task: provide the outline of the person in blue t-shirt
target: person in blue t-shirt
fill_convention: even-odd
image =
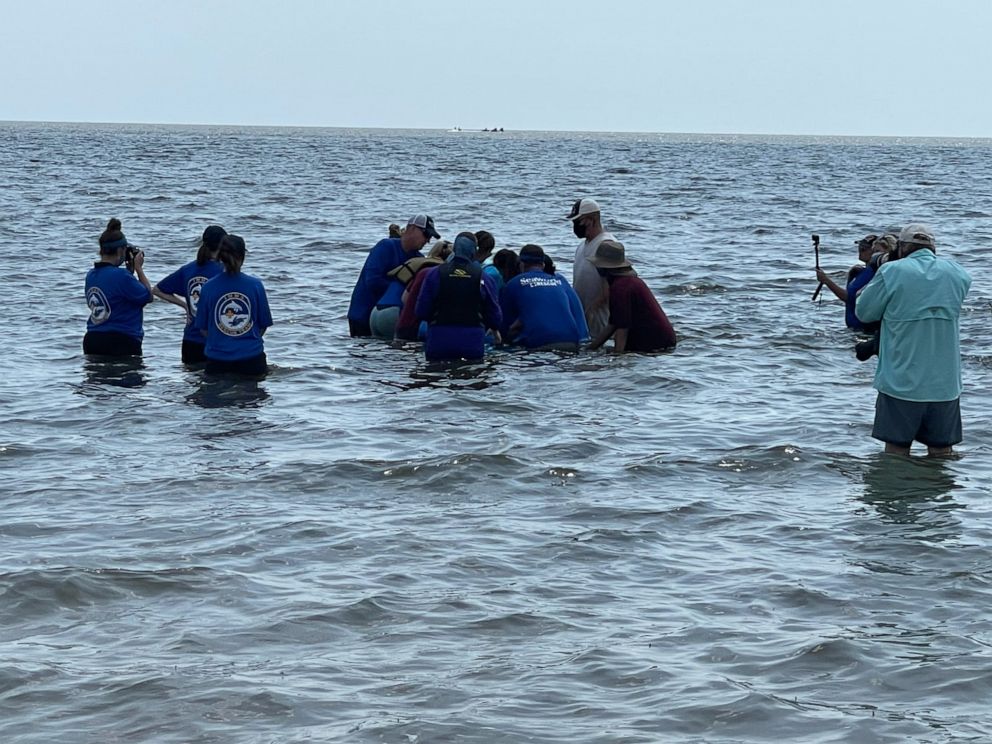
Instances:
[[[874,255],[881,252],[890,253],[895,247],[895,237],[890,235],[878,236],[871,234],[856,242],[858,249],[858,259],[863,265],[855,265],[848,271],[845,286],[841,287],[822,269],[816,269],[817,279],[823,284],[839,299],[845,303],[845,325],[852,330],[871,332],[877,328],[877,324],[873,327],[867,326],[857,318],[854,309],[858,293],[874,276],[877,265],[872,265],[871,260]]]
[[[211,225],[204,230],[195,261],[187,263],[156,284],[152,289],[155,296],[183,308],[186,313],[186,323],[184,331],[181,352],[182,361],[188,364],[206,362],[204,351],[205,342],[202,334],[194,325],[198,302],[202,285],[215,276],[223,272],[223,267],[217,259],[220,241],[227,234],[223,227]]]
[[[521,273],[507,282],[501,293],[500,300],[503,317],[503,338],[531,349],[577,351],[580,342],[588,339],[589,333],[581,303],[575,292],[562,275],[544,273],[545,255],[541,246],[529,244],[522,247],[519,254]]]
[[[246,254],[245,241],[238,235],[226,235],[220,242],[218,257],[225,270],[202,285],[194,325],[205,337],[206,373],[211,374],[231,373],[255,376],[263,375],[268,371],[262,336],[273,323],[264,286],[258,278],[240,272]]]
[[[143,270],[144,253],[129,243],[122,231],[122,222],[115,218],[110,220],[99,240],[100,259],[85,277],[85,297],[90,313],[83,342],[84,354],[108,356],[122,356],[141,355],[143,335],[143,307],[153,300],[150,284]],[[120,267],[127,261],[128,270]]]
[[[374,246],[368,255],[354,287],[348,311],[349,330],[352,337],[372,336],[371,314],[390,285],[389,272],[413,256],[423,256],[419,251],[433,239],[440,239],[431,216],[421,214],[410,218],[401,238],[384,238]]]

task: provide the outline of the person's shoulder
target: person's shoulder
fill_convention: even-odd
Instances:
[[[373,246],[372,250],[377,252],[385,250],[391,250],[400,247],[402,241],[398,238],[391,238],[387,237],[380,240]]]

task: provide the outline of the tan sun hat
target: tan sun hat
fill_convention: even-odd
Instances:
[[[631,263],[625,258],[625,250],[623,244],[617,241],[609,240],[605,240],[600,243],[594,255],[587,259],[598,268],[609,269],[620,269],[631,268]]]

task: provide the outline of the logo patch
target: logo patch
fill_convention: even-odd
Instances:
[[[188,314],[191,319],[195,318],[200,297],[202,285],[207,281],[207,277],[198,276],[191,278],[188,284],[187,291],[188,301],[187,305],[188,309]]]
[[[95,325],[100,325],[109,319],[111,314],[111,307],[105,295],[99,287],[91,287],[86,294],[87,304],[90,310],[90,321]]]
[[[235,337],[240,336],[250,331],[253,326],[250,302],[247,296],[239,292],[231,292],[222,296],[215,306],[215,323],[218,329],[226,335]]]

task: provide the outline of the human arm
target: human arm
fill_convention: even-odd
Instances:
[[[625,352],[629,329],[627,328],[618,328],[615,333],[614,338],[614,345],[613,349],[614,353],[621,353]]]
[[[839,286],[828,274],[818,267],[816,270],[816,276],[820,283],[825,285],[839,299],[846,302],[847,298],[847,290],[844,288]]]
[[[493,330],[498,344],[499,330],[502,324],[502,312],[496,296],[494,280],[483,273],[483,279],[480,283],[480,292],[482,297],[483,309],[483,320],[486,327]]]
[[[855,306],[855,314],[862,323],[869,323],[881,320],[889,300],[890,293],[885,281],[885,272],[881,270],[859,291]]]
[[[188,308],[185,299],[176,295],[167,293],[160,289],[158,285],[154,285],[151,289],[152,294],[158,298],[180,307],[188,313]]]
[[[612,325],[607,324],[604,328],[590,344],[589,349],[594,350],[599,349],[609,338],[613,336],[617,329]],[[626,333],[626,329],[620,329],[622,330]]]
[[[440,275],[437,268],[432,268],[427,270],[427,274],[424,279],[419,294],[416,299],[415,310],[415,315],[418,320],[423,321],[428,321],[433,317],[435,301],[440,288]]]

